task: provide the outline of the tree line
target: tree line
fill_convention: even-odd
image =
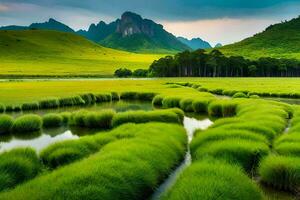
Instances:
[[[195,51],[186,51],[179,53],[174,56],[167,56],[153,62],[150,67],[148,72],[150,76],[159,77],[296,77],[300,76],[300,62],[295,59],[279,59],[267,57],[263,57],[256,60],[250,60],[240,56],[233,56],[227,57],[218,50],[214,50],[210,52],[206,52],[205,50],[200,49]]]
[[[148,70],[140,69],[134,71],[124,68],[120,68],[115,72],[115,76],[120,77],[300,77],[300,61],[293,59],[279,59],[267,57],[263,57],[256,60],[250,60],[240,56],[233,56],[227,57],[218,50],[207,52],[204,50],[200,49],[195,51],[186,51],[179,53],[174,56],[167,56],[154,61],[150,66]]]

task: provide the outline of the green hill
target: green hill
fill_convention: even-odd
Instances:
[[[300,17],[284,22],[278,24],[272,25],[262,32],[235,44],[225,46],[219,49],[225,54],[229,56],[234,55],[240,55],[252,59],[263,57],[286,58],[293,58],[300,59]]]
[[[147,68],[153,60],[160,58],[163,55],[145,54],[138,54],[106,48],[101,46],[73,33],[66,33],[54,31],[36,30],[24,30],[20,31],[0,31],[0,75],[5,76],[9,75],[16,76],[111,76],[116,69],[122,67],[126,67],[132,69],[143,68]]]

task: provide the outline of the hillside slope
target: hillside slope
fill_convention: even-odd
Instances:
[[[115,50],[103,47],[75,34],[52,31],[34,30],[24,30],[22,31],[0,31],[0,75],[3,76],[7,75],[20,76],[79,76],[110,76],[117,68],[126,67],[133,69],[142,68],[148,68],[151,62],[163,55],[138,54]]]
[[[273,25],[272,25],[262,32],[235,44],[225,46],[219,49],[226,55],[241,55],[251,59],[254,59],[262,57],[287,58],[293,58],[300,59],[300,17],[290,20],[289,21]]]

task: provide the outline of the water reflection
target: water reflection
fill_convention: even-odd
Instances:
[[[14,136],[13,137],[9,142],[0,142],[0,150],[1,152],[5,151],[18,147],[31,147],[37,150],[38,152],[47,146],[56,142],[66,140],[74,139],[78,139],[80,137],[76,135],[75,135],[70,131],[69,130],[60,134],[53,137],[53,136],[45,134],[41,134],[40,136],[33,139],[27,140],[29,139],[20,139]]]

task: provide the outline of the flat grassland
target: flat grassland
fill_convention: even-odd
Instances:
[[[0,73],[2,77],[13,76],[27,77],[34,76],[80,76],[107,77],[112,76],[115,70],[121,67],[125,67],[134,70],[140,68],[147,69],[154,60],[164,56],[160,54],[139,54],[126,52],[103,47],[74,34],[51,31],[30,30],[26,31],[0,31]]]
[[[76,94],[89,93],[99,93],[115,91],[117,92],[130,91],[138,91],[174,94],[181,93],[188,95],[190,91],[196,92],[191,88],[177,88],[180,86],[165,83],[185,82],[196,83],[211,90],[216,89],[243,91],[258,92],[281,93],[300,93],[300,79],[292,78],[170,78],[168,79],[117,79],[87,80],[34,80],[18,82],[0,82],[0,102],[7,105],[35,101],[51,97],[68,97]]]

